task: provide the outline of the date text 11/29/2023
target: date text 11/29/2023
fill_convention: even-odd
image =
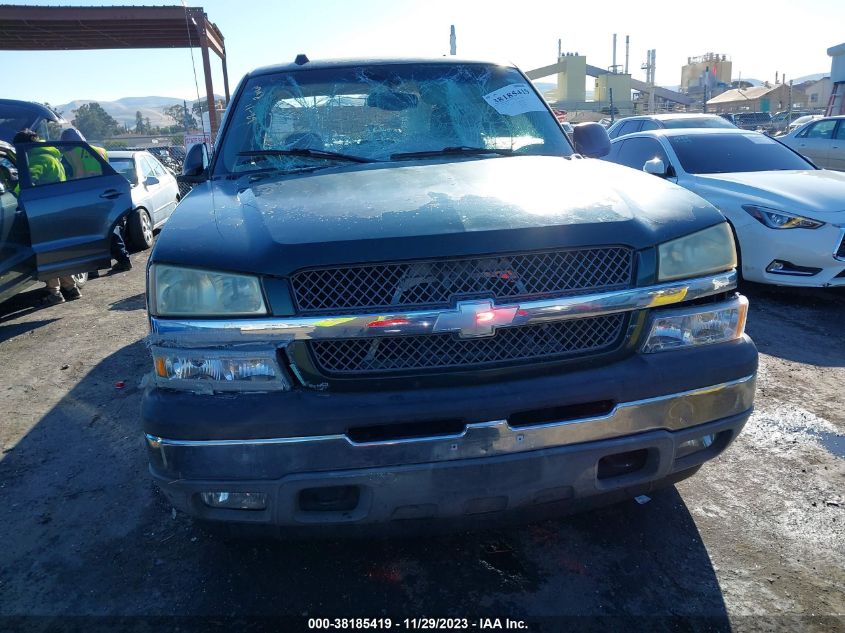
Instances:
[[[366,629],[397,630],[444,630],[448,629],[461,630],[528,630],[528,625],[524,620],[504,618],[432,618],[423,617],[398,619],[384,618],[309,618],[307,625],[309,630],[362,630]]]

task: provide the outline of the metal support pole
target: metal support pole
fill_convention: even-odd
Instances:
[[[210,130],[210,135],[212,139],[216,136],[218,125],[214,99],[208,44],[204,31],[201,40],[201,50],[203,65],[206,88]]]
[[[230,94],[226,60],[225,49],[222,58],[222,69],[223,75],[224,87],[225,101],[227,107],[230,100]]]

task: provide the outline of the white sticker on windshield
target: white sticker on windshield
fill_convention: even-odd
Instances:
[[[483,97],[498,113],[509,116],[514,116],[528,112],[541,111],[547,109],[531,88],[525,83],[518,84],[512,84],[483,96]]]

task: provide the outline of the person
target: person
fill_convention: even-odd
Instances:
[[[83,178],[103,175],[102,166],[85,148],[77,146],[64,152],[64,156],[71,168],[74,178]],[[111,235],[110,248],[111,258],[117,261],[111,269],[110,274],[132,270],[132,266],[125,243],[125,217],[115,227]],[[62,131],[61,141],[70,142],[88,142],[83,134],[75,128],[71,127]],[[89,143],[91,147],[101,155],[104,160],[108,160],[108,154],[106,149]]]
[[[32,187],[66,181],[66,174],[62,161],[62,154],[53,146],[37,146],[27,150],[27,160],[29,177]],[[81,293],[72,276],[64,276],[46,280],[47,297],[42,301],[47,305],[53,305],[81,298]],[[44,142],[33,130],[26,128],[17,133],[13,139],[13,144]]]

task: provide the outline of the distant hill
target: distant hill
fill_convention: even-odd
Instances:
[[[122,125],[134,128],[136,120],[136,112],[140,111],[144,119],[149,118],[152,126],[168,126],[174,124],[171,118],[164,116],[162,109],[174,105],[181,105],[184,101],[178,98],[157,96],[148,96],[146,97],[126,97],[113,101],[104,101],[85,99],[79,99],[55,106],[69,122],[74,117],[73,110],[78,109],[81,105],[94,102],[98,103],[104,110]],[[188,100],[187,104],[190,109],[194,101]],[[224,98],[220,95],[214,96],[218,99]]]

